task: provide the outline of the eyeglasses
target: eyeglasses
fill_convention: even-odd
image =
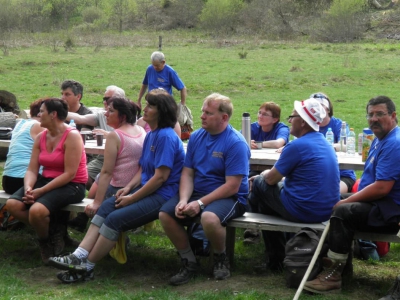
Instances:
[[[107,102],[111,97],[103,97],[103,102]]]
[[[273,116],[266,113],[258,112],[258,115],[264,117],[273,117]]]
[[[287,119],[287,121],[290,121],[291,119],[296,117],[300,117],[300,115],[290,115]]]
[[[390,114],[382,112],[376,112],[378,113],[374,113],[366,114],[366,119],[369,120],[373,118],[374,116],[379,119],[380,118],[384,117],[385,116]]]
[[[309,97],[312,98],[317,98],[324,99],[328,100],[328,98],[324,95],[320,93],[317,93],[313,94]]]

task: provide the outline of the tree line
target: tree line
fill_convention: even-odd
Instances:
[[[31,33],[46,32],[57,30],[68,30],[76,28],[90,32],[100,32],[108,30],[115,30],[119,31],[144,29],[165,30],[195,28],[223,34],[263,34],[283,38],[295,35],[311,35],[319,39],[331,35],[333,40],[345,40],[359,38],[362,32],[366,30],[371,23],[367,13],[372,9],[380,9],[390,7],[396,7],[397,0],[79,0],[0,0],[0,35],[18,31]],[[338,36],[340,31],[345,33],[345,37]],[[332,34],[332,30],[337,32]]]

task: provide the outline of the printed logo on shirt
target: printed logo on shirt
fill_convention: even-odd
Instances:
[[[157,81],[161,83],[164,83],[166,81],[162,78],[157,78]]]
[[[154,152],[155,150],[155,146],[152,145],[150,148],[150,151]]]
[[[212,157],[221,158],[223,158],[223,152],[218,152],[214,151],[212,155]]]

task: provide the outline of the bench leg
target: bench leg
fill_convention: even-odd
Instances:
[[[234,227],[226,227],[226,252],[231,266],[235,265],[234,264],[234,258],[235,244],[236,228]]]

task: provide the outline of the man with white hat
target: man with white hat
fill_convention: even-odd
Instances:
[[[267,170],[249,180],[253,182],[248,199],[252,211],[272,215],[278,215],[289,221],[304,223],[315,223],[328,220],[332,211],[332,207],[340,200],[339,187],[339,171],[337,158],[333,148],[319,131],[319,125],[326,114],[325,110],[316,99],[309,99],[294,102],[294,110],[287,120],[291,125],[290,133],[297,138],[286,145],[279,159],[271,170]],[[286,242],[284,233],[277,231],[263,231],[263,236],[266,248],[266,267],[271,270],[282,270]]]

